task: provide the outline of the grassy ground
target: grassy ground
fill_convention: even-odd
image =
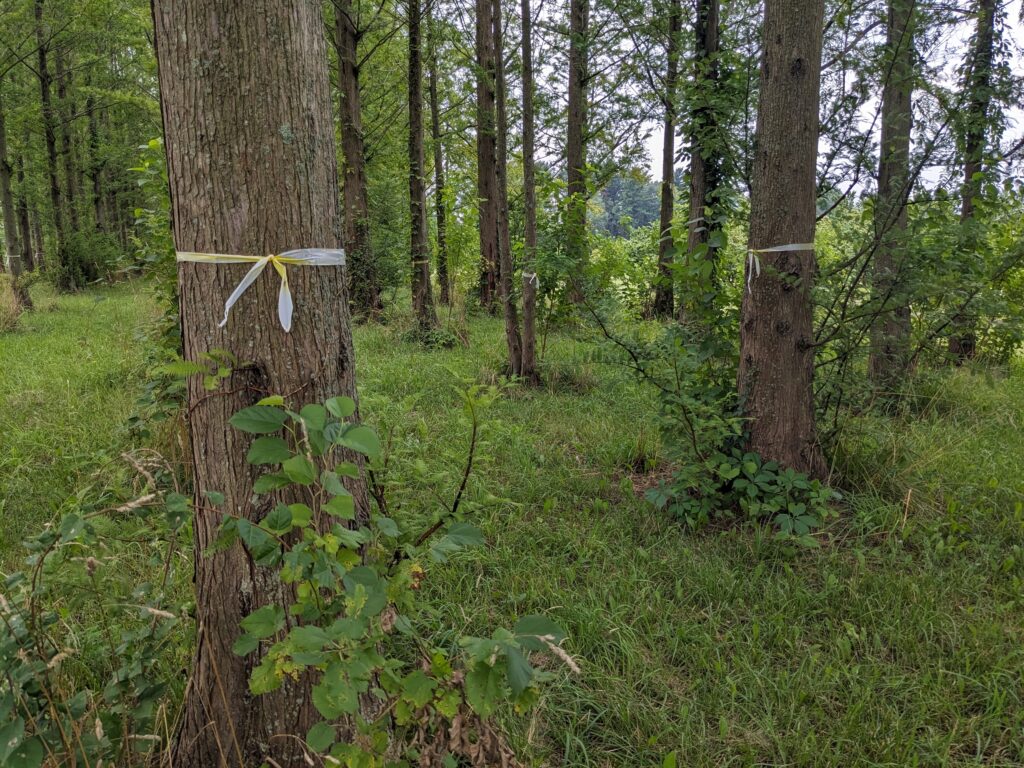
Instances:
[[[112,288],[97,289],[71,296],[56,297],[46,286],[38,285],[32,290],[38,309],[23,314],[14,330],[0,334],[0,571],[19,553],[20,539],[54,517],[70,496],[107,480],[111,454],[120,446],[119,440],[141,390],[146,346],[140,335],[144,326],[154,317],[155,308],[146,290],[135,283]]]
[[[836,463],[849,490],[847,511],[825,532],[822,549],[788,557],[765,534],[742,530],[691,536],[643,502],[639,492],[663,473],[652,398],[624,371],[590,361],[590,347],[559,336],[547,340],[545,355],[550,385],[537,392],[506,388],[489,408],[467,509],[488,535],[488,547],[431,571],[425,588],[431,609],[424,618],[440,645],[463,633],[484,633],[525,613],[546,612],[570,632],[567,646],[583,667],[574,678],[559,668],[539,707],[525,719],[504,718],[511,739],[527,764],[555,766],[659,766],[671,750],[684,766],[1024,765],[1024,484],[1022,480],[1024,372],[995,377],[965,372],[922,382],[910,409],[898,419],[860,417],[846,425]],[[133,331],[151,315],[146,299],[131,286],[60,300],[56,309],[25,320],[17,335],[0,337],[3,486],[7,507],[0,523],[4,543],[47,518],[124,440],[118,428],[138,392],[141,355]],[[454,488],[467,443],[458,387],[498,381],[502,357],[500,321],[484,318],[469,323],[470,347],[430,352],[404,340],[400,329],[372,325],[356,332],[362,411],[391,444],[387,476],[395,518],[420,516]]]

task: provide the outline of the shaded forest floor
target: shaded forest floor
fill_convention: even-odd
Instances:
[[[439,646],[464,633],[486,634],[526,613],[546,612],[569,632],[567,646],[583,667],[578,677],[553,667],[556,679],[527,718],[502,717],[525,764],[557,766],[658,766],[674,750],[680,765],[1019,765],[1024,755],[1024,372],[959,372],[923,378],[899,419],[860,415],[844,426],[834,461],[847,493],[842,514],[822,533],[822,548],[791,555],[766,532],[738,530],[692,535],[644,502],[641,493],[667,472],[655,419],[657,403],[625,370],[593,361],[591,345],[553,333],[544,352],[548,386],[536,391],[506,386],[488,408],[466,513],[487,535],[488,545],[429,571],[422,622]],[[20,329],[0,339],[0,572],[22,557],[15,542],[48,521],[75,496],[119,482],[118,456],[133,445],[125,425],[145,384],[146,347],[140,333],[156,311],[143,286],[131,284],[60,298],[39,291],[40,310],[23,317]],[[430,351],[405,340],[400,324],[362,327],[355,332],[362,413],[390,446],[385,481],[396,519],[426,515],[455,490],[468,441],[459,388],[498,383],[503,353],[500,319],[472,318],[468,347]]]

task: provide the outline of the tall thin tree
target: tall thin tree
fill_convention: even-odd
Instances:
[[[522,375],[527,382],[535,383],[539,381],[536,353],[536,312],[538,279],[536,262],[537,238],[536,184],[535,179],[535,155],[534,82],[532,34],[533,24],[530,0],[521,0],[522,46],[522,119],[523,123],[522,140],[524,208],[524,240],[522,278],[523,304]]]
[[[434,178],[435,182],[434,199],[436,226],[437,266],[440,302],[446,305],[451,303],[451,283],[448,260],[445,163],[444,143],[441,127],[441,115],[438,82],[438,49],[440,45],[438,24],[428,12],[428,24],[430,31],[430,50],[428,72],[428,86],[431,114],[431,138],[434,166]]]
[[[59,180],[56,129],[56,117],[53,105],[51,89],[52,79],[49,68],[50,32],[45,20],[44,0],[34,0],[34,11],[37,52],[37,74],[40,90],[42,125],[46,152],[48,183],[54,229],[59,285],[64,288],[72,288],[78,285],[81,278],[68,262],[67,243],[64,214],[64,201]]]
[[[425,331],[437,327],[437,318],[433,300],[430,269],[430,256],[425,177],[422,79],[422,0],[407,0],[408,42],[408,85],[409,131],[408,145],[411,234],[411,284],[414,309],[420,329]]]
[[[888,10],[881,112],[881,132],[877,197],[874,209],[875,250],[872,268],[872,280],[875,299],[879,304],[879,313],[871,327],[871,349],[868,368],[870,377],[879,385],[892,385],[900,379],[909,361],[911,317],[906,288],[908,277],[904,268],[905,239],[908,220],[907,200],[911,190],[910,152],[912,121],[912,98],[915,76],[914,20],[916,0],[890,0]]]
[[[682,23],[682,0],[672,0],[666,26],[667,38],[666,46],[667,58],[663,105],[664,110],[662,156],[662,174],[660,194],[659,237],[658,251],[659,255],[653,312],[656,317],[668,317],[673,314],[674,306],[673,273],[672,266],[676,252],[673,231],[675,191],[675,159],[676,103],[678,87],[680,35]]]
[[[748,287],[742,299],[738,385],[745,415],[749,418],[749,448],[765,458],[821,478],[827,471],[816,433],[813,386],[814,356],[811,293],[816,267],[813,245],[816,214],[816,165],[824,0],[765,0],[760,93],[752,183],[747,274]]]
[[[573,285],[573,299],[581,298],[583,270],[587,261],[588,245],[586,212],[588,198],[586,156],[588,42],[590,5],[588,0],[570,0],[569,15],[569,51],[567,93],[568,101],[566,151],[567,169],[567,182],[565,212],[565,241]]]
[[[196,499],[194,525],[197,648],[169,764],[180,766],[253,766],[272,762],[289,768],[304,765],[302,739],[319,717],[311,701],[311,677],[287,678],[279,691],[254,697],[249,692],[248,675],[262,654],[241,657],[231,651],[242,618],[260,606],[275,603],[287,608],[293,595],[272,570],[257,567],[242,547],[210,553],[225,512],[258,522],[284,497],[253,503],[252,490],[257,471],[245,461],[250,437],[230,427],[228,420],[239,409],[275,392],[315,403],[333,395],[355,396],[355,370],[344,272],[338,267],[291,268],[288,277],[298,306],[290,334],[275,322],[279,288],[270,269],[239,299],[226,326],[220,327],[219,308],[244,274],[247,267],[181,263],[178,272],[184,357],[199,362],[214,350],[228,350],[239,362],[213,399],[196,376],[188,381],[189,421]],[[338,178],[323,21],[320,2],[277,0],[153,0],[153,13],[175,245],[179,250],[261,255],[299,247],[338,247],[341,242]],[[369,509],[364,481],[357,477],[348,482],[361,516]],[[210,505],[208,491],[224,495],[220,509]]]
[[[499,204],[497,165],[496,68],[494,45],[494,7],[491,0],[476,0],[475,50],[476,54],[476,135],[478,223],[481,262],[480,291],[481,304],[491,308],[498,291],[498,273],[501,248],[499,234]]]

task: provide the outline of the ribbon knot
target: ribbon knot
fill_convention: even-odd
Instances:
[[[294,306],[288,282],[286,265],[321,266],[343,266],[345,262],[345,252],[341,249],[299,249],[276,254],[260,256],[187,252],[177,252],[176,261],[217,264],[253,263],[252,267],[239,283],[225,302],[223,319],[217,327],[225,327],[230,310],[242,295],[256,280],[270,263],[281,278],[278,300],[278,315],[281,325],[285,332],[290,332]]]

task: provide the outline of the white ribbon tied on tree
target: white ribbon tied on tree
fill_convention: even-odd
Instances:
[[[813,243],[795,243],[760,249],[748,249],[747,285],[748,293],[752,293],[751,283],[755,273],[759,278],[761,271],[760,262],[756,254],[766,253],[785,252],[814,250],[815,247]]]
[[[345,252],[341,249],[313,249],[292,250],[278,254],[263,256],[221,254],[190,252],[176,252],[177,261],[213,264],[253,263],[252,267],[239,283],[225,302],[223,319],[217,326],[224,327],[227,323],[230,310],[247,289],[252,285],[270,263],[280,276],[280,286],[278,300],[278,315],[281,325],[285,332],[290,332],[294,307],[288,281],[286,266],[343,266],[345,262]]]

